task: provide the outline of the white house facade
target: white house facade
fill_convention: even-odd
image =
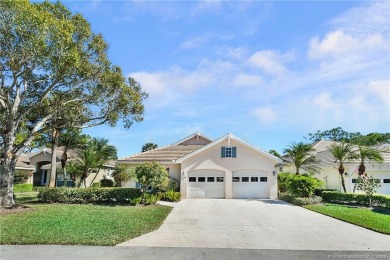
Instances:
[[[341,177],[338,171],[338,166],[339,166],[329,150],[329,148],[335,141],[322,140],[317,143],[313,144],[314,154],[321,171],[313,176],[324,182],[324,188],[330,189],[334,189],[339,191],[343,191],[341,181]],[[369,161],[365,162],[366,170],[367,175],[372,176],[380,181],[381,186],[377,190],[377,194],[390,194],[390,144],[384,144],[376,147],[381,152],[384,162],[380,164]],[[351,160],[344,163],[345,172],[344,176],[345,184],[347,192],[353,192],[355,183],[358,176],[358,169],[360,162],[357,160]],[[295,172],[295,168],[290,164],[283,166],[283,171],[288,172]]]
[[[277,199],[277,170],[276,165],[282,161],[280,159],[247,143],[232,135],[228,134],[216,140],[212,140],[200,133],[195,133],[174,144],[131,156],[118,160],[118,163],[130,167],[134,167],[141,162],[152,161],[156,161],[164,165],[171,177],[180,181],[180,191],[183,199],[196,199],[207,198],[230,199],[240,198],[251,199]],[[127,186],[135,186],[134,182],[130,182]]]

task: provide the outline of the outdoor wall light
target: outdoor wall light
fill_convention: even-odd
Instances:
[[[275,170],[272,172],[274,177],[276,175],[276,171]]]

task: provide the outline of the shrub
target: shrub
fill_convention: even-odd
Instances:
[[[180,192],[180,181],[172,177],[169,177],[169,182],[168,189],[169,191]]]
[[[279,199],[296,205],[300,206],[304,205],[317,204],[322,202],[322,198],[318,196],[313,196],[305,198],[300,197],[296,197],[296,196],[290,193],[282,193],[279,195]]]
[[[103,179],[100,181],[101,187],[113,187],[114,185],[114,184],[113,180],[109,179]]]
[[[322,181],[319,180],[311,176],[299,175],[295,175],[289,180],[288,191],[297,196],[298,197],[308,197],[312,196],[315,190],[319,188],[323,185]]]
[[[305,205],[317,204],[322,202],[322,198],[319,196],[311,196],[313,197],[304,198],[298,197],[294,199],[293,204],[300,206]]]
[[[291,203],[293,203],[293,201],[295,197],[295,196],[290,193],[280,193],[278,197],[281,200]]]
[[[46,188],[39,191],[38,197],[42,202],[47,203],[66,203],[70,204],[74,203],[78,203],[82,204],[87,203],[108,203],[112,202],[117,203],[125,203],[132,199],[140,196],[139,190],[131,188],[88,188],[84,189],[74,188]]]
[[[33,174],[32,172],[20,171],[15,171],[14,175],[14,179],[13,183],[16,184],[23,184],[27,182],[27,181]]]
[[[101,187],[101,183],[99,182],[95,182],[97,183],[92,183],[92,186],[90,187],[95,188],[100,188]]]
[[[129,202],[131,206],[135,206],[141,203],[142,198],[141,197],[137,197],[135,198],[129,199]]]
[[[33,191],[36,192],[41,192],[39,191],[43,190],[48,188],[44,186],[33,186]]]
[[[122,183],[131,180],[131,179],[133,175],[133,170],[128,169],[123,165],[121,165],[117,164],[114,169],[112,176],[114,179],[115,180],[115,184],[119,187],[121,187]]]
[[[335,189],[317,189],[314,191],[314,195],[317,196],[321,196],[322,198],[322,193],[325,191],[338,191]]]
[[[279,192],[284,193],[288,191],[289,183],[290,179],[296,174],[294,174],[287,172],[281,172],[283,173],[279,173],[277,177],[278,184],[278,188]]]
[[[32,192],[33,190],[33,185],[31,184],[14,184],[13,190],[15,193],[28,192]]]
[[[157,201],[159,201],[161,199],[162,195],[161,193],[150,194],[148,193],[144,195],[144,205],[153,205],[157,203]]]
[[[176,192],[173,190],[169,190],[171,191],[168,191],[164,193],[163,194],[161,200],[173,202],[177,202],[180,201],[181,197],[181,193],[180,192]]]
[[[348,203],[365,204],[369,204],[369,200],[370,196],[365,194],[348,193],[344,193],[333,191],[323,191],[322,196],[323,200],[327,202],[338,203]],[[372,198],[372,205],[390,208],[390,196],[382,195],[373,195]]]

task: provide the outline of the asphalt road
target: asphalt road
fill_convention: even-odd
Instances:
[[[71,260],[75,259],[96,260],[136,259],[137,260],[155,259],[170,260],[197,259],[222,259],[226,260],[235,259],[243,260],[248,259],[257,259],[282,260],[287,259],[292,260],[321,259],[390,259],[390,251],[338,251],[304,250],[246,249],[222,249],[200,248],[186,248],[182,247],[178,248],[158,247],[103,247],[81,246],[60,246],[40,245],[20,246],[0,245],[0,259],[5,260]]]

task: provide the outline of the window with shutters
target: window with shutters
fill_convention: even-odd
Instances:
[[[221,147],[221,157],[224,158],[236,158],[237,150],[237,148],[235,147]]]

